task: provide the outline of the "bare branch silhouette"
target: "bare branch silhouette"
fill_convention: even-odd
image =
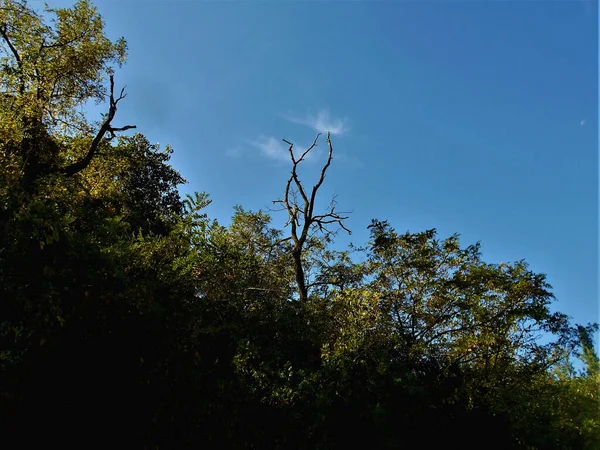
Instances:
[[[328,237],[336,233],[329,228],[336,224],[351,235],[351,231],[342,222],[348,218],[345,212],[340,213],[335,211],[335,196],[330,204],[326,213],[322,214],[314,214],[314,207],[317,194],[325,179],[327,171],[331,164],[333,156],[333,148],[330,138],[330,134],[328,131],[326,141],[328,148],[327,160],[321,170],[320,177],[308,195],[306,190],[298,176],[298,166],[317,145],[320,133],[316,137],[313,142],[297,159],[293,151],[294,144],[284,139],[285,143],[289,145],[289,152],[292,163],[292,169],[291,174],[287,181],[283,199],[273,201],[273,203],[282,205],[282,209],[287,211],[288,219],[286,226],[291,226],[291,235],[280,242],[291,240],[293,244],[292,253],[296,282],[301,303],[308,297],[308,290],[302,256],[304,248],[311,231],[315,229]]]
[[[121,89],[119,97],[115,98],[114,95],[114,80],[113,75],[110,75],[110,101],[108,113],[98,132],[94,138],[90,147],[86,155],[78,161],[63,168],[61,170],[66,176],[71,176],[79,172],[88,167],[98,150],[99,145],[107,133],[109,134],[109,139],[113,139],[116,132],[120,132],[136,128],[136,125],[128,125],[121,127],[112,127],[112,121],[115,116],[117,110],[117,106],[120,101],[125,98],[124,88]]]

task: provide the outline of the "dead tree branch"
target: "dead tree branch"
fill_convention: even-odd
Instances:
[[[112,120],[114,119],[119,101],[125,98],[124,87],[120,92],[119,97],[115,98],[114,93],[114,80],[113,75],[110,75],[110,98],[109,111],[98,132],[94,138],[86,155],[78,161],[63,168],[61,170],[66,176],[71,176],[79,172],[88,167],[98,150],[99,145],[106,135],[109,134],[109,139],[113,139],[116,132],[120,132],[136,128],[136,125],[128,125],[121,127],[112,127]]]

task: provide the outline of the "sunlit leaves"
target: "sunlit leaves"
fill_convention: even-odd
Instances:
[[[12,101],[3,101],[1,112],[4,123],[14,123],[23,118],[42,120],[51,129],[75,132],[88,129],[88,124],[76,108],[91,100],[98,102],[103,101],[106,93],[104,84],[113,64],[122,64],[126,57],[126,42],[122,39],[113,42],[104,35],[104,24],[96,9],[87,1],[80,1],[71,8],[47,8],[43,15],[32,10],[26,3],[15,0],[3,0],[0,10],[0,23],[4,31],[2,42],[2,68],[0,72],[0,84],[3,96]],[[49,25],[44,16],[53,18]]]

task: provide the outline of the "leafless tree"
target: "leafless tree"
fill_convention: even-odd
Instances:
[[[305,189],[298,176],[298,166],[317,145],[320,133],[316,137],[311,145],[297,159],[293,150],[294,144],[284,139],[285,143],[289,145],[289,152],[292,163],[291,175],[287,181],[283,199],[273,201],[273,203],[282,205],[282,209],[286,211],[289,217],[286,226],[290,226],[291,234],[279,242],[291,241],[293,246],[292,253],[295,275],[300,301],[306,301],[308,293],[303,262],[303,252],[311,231],[317,231],[328,237],[336,233],[330,228],[336,224],[351,235],[350,230],[344,225],[343,221],[348,218],[347,213],[339,213],[335,211],[335,197],[324,214],[316,214],[314,210],[317,193],[325,179],[327,171],[332,162],[333,148],[329,131],[326,138],[328,149],[327,160],[321,170],[319,179],[310,192]]]

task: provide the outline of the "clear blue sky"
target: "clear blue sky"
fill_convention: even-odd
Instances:
[[[135,123],[152,141],[174,146],[174,164],[190,182],[186,190],[208,191],[214,201],[208,213],[227,224],[236,203],[257,211],[281,195],[289,169],[281,137],[303,145],[312,141],[317,128],[330,127],[337,156],[323,189],[322,206],[337,192],[340,208],[354,210],[348,224],[354,232],[350,240],[362,245],[368,237],[366,227],[372,218],[387,219],[399,231],[437,228],[442,238],[458,231],[464,244],[481,241],[484,258],[490,262],[527,260],[533,270],[546,273],[558,299],[556,307],[579,322],[598,321],[598,10],[596,1],[335,1],[97,1],[111,37],[125,36],[130,46],[129,62],[116,75],[117,85],[126,84],[129,96],[121,105],[115,124]],[[306,184],[321,161],[317,158],[307,163]]]

